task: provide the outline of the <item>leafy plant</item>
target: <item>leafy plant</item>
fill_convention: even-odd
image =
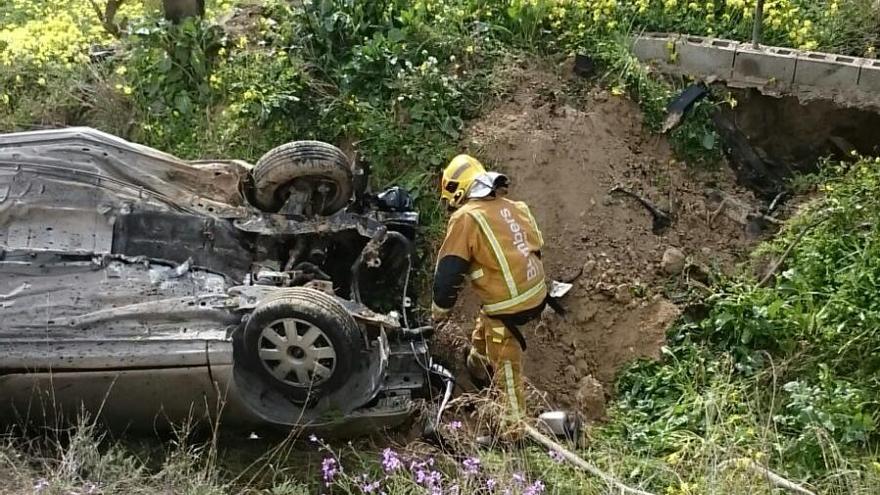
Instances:
[[[671,343],[663,363],[646,363],[637,366],[620,381],[619,419],[614,428],[653,451],[662,452],[673,446],[669,439],[684,431],[705,434],[706,411],[700,405],[720,385],[731,384],[740,398],[752,397],[754,411],[732,408],[731,414],[772,419],[778,438],[773,449],[798,472],[812,473],[831,468],[828,450],[841,451],[852,456],[874,449],[880,440],[877,420],[880,412],[877,350],[880,346],[880,304],[876,296],[876,281],[880,278],[878,222],[880,218],[880,203],[875,196],[880,184],[880,160],[864,158],[857,165],[826,167],[822,188],[825,194],[791,222],[784,234],[761,250],[766,253],[790,253],[774,286],[764,287],[747,277],[726,281],[708,301],[710,308],[707,319],[678,326],[670,335]],[[718,366],[726,361],[730,364],[724,373],[718,374]]]
[[[171,24],[164,20],[139,28],[128,41],[130,43],[128,79],[140,97],[148,103],[150,111],[161,116],[167,116],[173,112],[186,116],[192,114],[196,106],[208,104],[215,95],[208,81],[215,69],[218,56],[227,43],[220,27],[203,21],[199,18],[188,18],[180,24]]]

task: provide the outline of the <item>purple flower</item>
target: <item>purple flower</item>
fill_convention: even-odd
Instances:
[[[434,460],[432,457],[427,459],[427,461],[415,462],[417,461],[411,461],[409,467],[409,471],[415,472],[419,470],[423,470],[425,468],[429,466],[434,466]]]
[[[323,478],[325,485],[329,486],[339,471],[338,466],[336,459],[331,457],[323,458],[322,465],[322,470]]]
[[[421,485],[432,490],[439,487],[441,482],[442,476],[440,472],[433,470],[427,471],[423,469],[418,469],[415,473],[415,482]]]
[[[480,458],[470,457],[463,460],[463,469],[466,475],[473,475],[478,473],[480,468]]]
[[[523,495],[538,495],[544,493],[545,489],[544,483],[540,480],[536,480],[535,482],[524,490]]]
[[[398,456],[396,452],[389,448],[385,448],[382,453],[382,463],[384,471],[387,473],[400,469],[403,465]]]
[[[554,449],[550,449],[552,450],[549,450],[548,454],[551,459],[557,463],[562,463],[566,460],[565,459],[564,455],[560,452]]]
[[[363,483],[360,484],[360,489],[362,493],[367,494],[371,494],[375,492],[379,489],[380,485],[380,481],[367,482],[369,481],[366,475],[363,475]]]
[[[491,491],[495,489],[497,482],[494,478],[489,478],[485,483],[486,489]]]
[[[450,430],[454,430],[452,431],[458,430],[462,428],[462,422],[458,420],[453,420],[455,421],[450,422],[448,426],[449,426]]]

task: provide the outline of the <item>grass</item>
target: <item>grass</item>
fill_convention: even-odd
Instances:
[[[666,102],[685,81],[658,80],[642,68],[627,50],[627,36],[645,30],[675,30],[743,39],[749,36],[751,1],[585,0],[483,2],[474,0],[320,1],[299,8],[283,1],[249,2],[225,28],[212,21],[232,14],[230,3],[216,4],[208,21],[169,26],[156,18],[154,5],[131,1],[126,7],[127,21],[119,39],[102,32],[86,1],[54,1],[0,5],[0,131],[67,125],[91,125],[185,157],[234,157],[253,160],[279,143],[307,137],[354,144],[373,168],[376,186],[399,182],[418,196],[429,238],[442,232],[442,216],[433,197],[436,175],[446,158],[458,151],[462,127],[507,90],[503,67],[519,59],[589,53],[601,67],[595,83],[640,102],[648,127],[656,130],[664,118]],[[763,476],[746,468],[751,461],[808,484],[819,493],[877,493],[880,480],[878,449],[878,299],[878,161],[861,156],[856,164],[826,165],[824,174],[808,182],[821,196],[759,252],[778,257],[808,228],[787,259],[779,276],[766,288],[748,275],[723,281],[703,303],[706,316],[683,321],[672,330],[662,361],[636,364],[619,381],[610,422],[591,431],[591,444],[580,453],[627,483],[663,494],[730,493],[775,493]],[[452,449],[440,453],[416,442],[393,452],[403,465],[388,471],[387,439],[339,445],[295,438],[231,442],[216,436],[200,437],[184,426],[160,448],[117,440],[86,418],[75,426],[26,435],[12,430],[1,442],[0,467],[7,493],[367,493],[415,493],[428,493],[439,484],[444,492],[535,493],[609,493],[606,486],[535,448],[506,452],[476,450],[470,429],[446,426]],[[868,0],[781,0],[768,3],[767,42],[870,56],[877,50],[877,13]],[[708,122],[712,111],[728,99],[722,93],[704,101],[670,139],[678,154],[693,164],[710,164],[720,156],[720,144]],[[431,256],[430,245],[422,245],[423,259]]]
[[[534,447],[505,450],[482,450],[474,447],[470,418],[461,425],[450,421],[442,427],[447,442],[443,451],[422,443],[397,444],[385,437],[348,443],[334,443],[292,432],[290,436],[253,440],[223,436],[212,437],[184,427],[167,436],[164,448],[156,445],[154,440],[114,440],[89,421],[25,439],[17,434],[7,438],[0,449],[0,471],[5,477],[4,493],[87,494],[123,493],[236,494],[386,493],[583,494],[611,493],[605,484],[561,461],[557,453]],[[784,438],[762,419],[764,404],[746,401],[745,407],[751,414],[742,417],[743,402],[730,392],[744,391],[728,361],[724,379],[716,380],[699,412],[706,415],[703,432],[677,430],[673,450],[664,456],[649,455],[633,443],[607,429],[592,432],[592,443],[579,453],[608,473],[634,487],[662,494],[778,494],[763,473],[747,468],[752,463],[774,466],[777,460],[776,446]],[[832,465],[807,486],[821,494],[875,494],[880,470],[859,468],[831,442],[827,443],[828,462]],[[744,424],[754,429],[755,440],[746,444],[739,441]],[[465,396],[452,405],[464,407]],[[456,417],[469,417],[460,410]]]

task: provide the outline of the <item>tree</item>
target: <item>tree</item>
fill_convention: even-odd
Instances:
[[[203,17],[205,13],[205,9],[204,0],[163,0],[163,5],[164,17],[168,20],[174,23],[178,23],[188,17]]]
[[[124,1],[125,0],[107,0],[107,2],[102,9],[101,5],[95,0],[89,0],[91,5],[105,30],[113,36],[119,38],[121,29],[120,25],[125,23],[117,23],[115,20],[116,13]]]

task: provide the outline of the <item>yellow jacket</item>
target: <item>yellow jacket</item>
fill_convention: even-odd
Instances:
[[[542,235],[527,205],[504,198],[489,197],[484,199],[471,199],[451,216],[435,270],[433,305],[442,311],[453,307],[466,276],[483,304],[483,310],[489,315],[510,315],[534,308],[543,303],[547,294],[544,269],[540,254],[543,244]]]

